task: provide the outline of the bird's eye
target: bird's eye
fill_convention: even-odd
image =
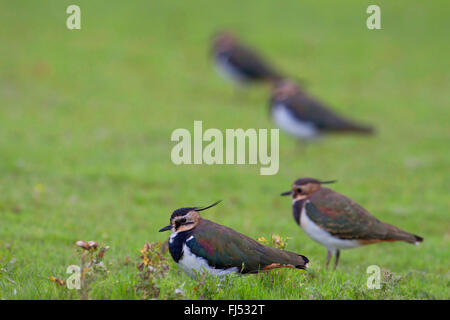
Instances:
[[[185,220],[187,219],[183,218],[179,220],[180,224],[183,224],[187,221]]]
[[[304,192],[303,191],[302,188],[297,188],[297,192],[300,193]]]

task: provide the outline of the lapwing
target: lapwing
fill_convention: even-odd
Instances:
[[[243,44],[232,34],[228,32],[220,32],[213,37],[212,52],[218,71],[227,79],[238,85],[245,85],[250,83],[263,82],[272,82],[280,80],[282,77],[278,71],[270,65],[258,54]]]
[[[338,115],[310,96],[294,82],[291,80],[280,80],[273,85],[270,103],[271,115],[275,123],[279,128],[296,137],[305,140],[309,140],[320,136],[325,133],[350,133],[369,134],[373,132],[372,128],[364,125],[358,124],[339,115]]]
[[[327,248],[326,268],[328,268],[332,255],[336,255],[334,269],[338,265],[340,250],[353,248],[380,242],[403,241],[416,245],[423,241],[422,237],[410,233],[379,220],[362,207],[347,197],[321,185],[332,183],[336,181],[322,181],[312,178],[300,178],[293,183],[292,190],[281,194],[285,196],[291,195],[293,199],[292,209],[294,219],[309,237]]]
[[[194,277],[199,273],[207,272],[216,276],[221,276],[231,273],[247,274],[265,271],[275,268],[287,267],[305,270],[309,261],[305,256],[295,253],[266,246],[236,231],[227,227],[202,218],[198,213],[217,205],[220,201],[206,207],[184,207],[173,211],[170,220],[170,224],[158,231],[161,232],[171,230],[172,234],[169,239],[169,250],[172,257],[181,269],[190,276]]]

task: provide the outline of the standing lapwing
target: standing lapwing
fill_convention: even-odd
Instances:
[[[309,260],[304,256],[295,253],[266,246],[246,236],[227,227],[202,218],[199,212],[217,205],[220,201],[204,208],[192,207],[181,208],[173,211],[170,220],[170,224],[158,231],[172,231],[169,241],[169,250],[173,258],[183,271],[191,276],[195,276],[197,272],[208,272],[218,277],[229,273],[255,273],[275,268],[286,267],[301,269],[306,269]]]
[[[272,82],[280,80],[282,78],[280,74],[261,57],[251,49],[247,47],[238,41],[235,36],[227,32],[221,32],[213,37],[212,52],[218,71],[228,79],[239,85],[243,85],[254,82]]]
[[[288,80],[281,80],[273,85],[271,100],[270,101],[271,115],[277,126],[288,133],[298,138],[306,140],[318,137],[324,133],[353,133],[368,134],[372,133],[372,128],[358,124],[340,116],[328,109],[322,104],[311,97],[292,81]]]
[[[336,255],[335,268],[338,266],[340,250],[347,249],[384,241],[404,241],[413,244],[417,244],[423,241],[422,237],[409,233],[389,224],[383,222],[372,216],[369,212],[347,197],[321,185],[332,183],[336,181],[321,181],[311,178],[302,178],[295,181],[292,186],[292,190],[280,194],[284,196],[291,195],[293,199],[293,215],[295,220],[310,238],[323,245],[328,250],[326,264],[327,269],[333,253]]]

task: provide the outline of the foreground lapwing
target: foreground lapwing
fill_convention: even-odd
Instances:
[[[328,184],[336,181],[321,181],[311,178],[302,178],[295,181],[292,186],[292,190],[280,194],[284,196],[291,195],[293,199],[293,215],[295,220],[310,238],[323,245],[328,250],[326,264],[327,269],[332,255],[336,254],[335,268],[338,266],[340,250],[358,247],[369,244],[388,241],[404,241],[413,244],[417,244],[423,241],[423,238],[400,229],[392,225],[383,222],[372,216],[369,212],[347,197],[321,185]]]
[[[191,276],[195,276],[197,272],[208,272],[219,277],[231,273],[255,273],[281,267],[287,267],[301,269],[306,269],[309,260],[304,256],[295,253],[266,246],[242,234],[227,227],[202,218],[199,212],[217,205],[220,201],[204,208],[192,207],[181,208],[174,211],[171,216],[169,225],[163,228],[159,232],[171,230],[172,232],[169,241],[169,250],[173,258],[183,271]]]
[[[251,49],[239,42],[235,36],[227,32],[221,32],[213,37],[212,53],[215,60],[216,66],[220,73],[236,84],[241,85],[256,82],[273,82],[281,79],[282,78],[279,72],[277,71],[260,56]]]
[[[367,126],[358,124],[339,115],[330,110],[322,104],[304,92],[297,84],[290,80],[283,80],[276,82],[273,86],[271,99],[270,101],[271,115],[274,121],[279,128],[296,137],[305,140],[313,139],[325,133],[349,133],[370,134],[374,130]]]

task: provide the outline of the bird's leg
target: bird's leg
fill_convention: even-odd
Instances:
[[[335,261],[334,269],[335,271],[338,265],[340,254],[340,250],[337,250],[336,252],[336,256]]]
[[[332,253],[329,249],[327,252],[326,267],[327,270],[332,256]]]

